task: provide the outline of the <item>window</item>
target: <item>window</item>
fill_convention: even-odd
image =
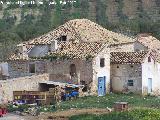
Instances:
[[[61,36],[60,41],[66,42],[65,41],[67,40],[67,36]]]
[[[128,80],[128,86],[134,86],[133,80]]]
[[[105,58],[100,58],[100,67],[104,67],[105,65]]]
[[[35,64],[29,64],[29,73],[35,73]]]
[[[148,57],[148,62],[151,62],[151,57]]]
[[[66,42],[67,40],[67,36],[63,35],[61,36],[60,36],[57,40],[61,42]]]

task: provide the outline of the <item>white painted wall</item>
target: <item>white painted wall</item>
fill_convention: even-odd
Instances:
[[[152,94],[156,95],[160,95],[160,63],[155,62],[152,58],[150,63],[149,61],[148,63],[148,58],[147,57],[142,65],[142,90],[143,94],[147,94],[148,92],[148,78],[152,78],[152,92],[153,90]]]
[[[44,56],[48,53],[49,49],[50,48],[46,45],[37,45],[33,48],[32,49],[29,53],[28,56],[31,57],[40,57]]]
[[[91,91],[97,90],[95,91],[97,94],[98,86],[98,77],[102,77],[106,76],[106,93],[108,93],[110,89],[110,50],[107,48],[106,48],[102,51],[94,58],[93,63],[93,84],[91,89],[93,90]],[[105,58],[105,65],[104,67],[100,67],[100,58]]]

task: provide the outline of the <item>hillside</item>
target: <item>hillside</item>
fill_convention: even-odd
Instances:
[[[53,29],[71,19],[80,18],[86,18],[91,20],[97,23],[110,30],[123,33],[129,35],[135,35],[138,33],[148,32],[153,34],[155,37],[160,38],[160,0],[74,0],[77,1],[72,3],[67,1],[66,4],[62,5],[59,0],[55,0],[56,5],[49,5],[51,0],[47,1],[43,0],[43,4],[38,4],[36,0],[34,4],[27,4],[23,5],[11,4],[6,4],[6,0],[2,0],[0,7],[0,59],[5,60],[9,52],[14,49],[15,44],[21,41],[25,41],[43,34]],[[32,0],[20,0],[25,2],[26,1],[30,2]],[[12,2],[19,1],[17,0],[9,0]],[[68,1],[70,0],[65,0]]]

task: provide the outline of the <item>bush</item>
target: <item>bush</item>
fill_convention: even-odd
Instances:
[[[8,105],[7,108],[9,112],[19,111],[22,112],[27,111],[29,107],[29,106],[25,104],[23,105],[14,106],[12,105]]]

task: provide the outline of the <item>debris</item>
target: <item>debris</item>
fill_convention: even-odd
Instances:
[[[128,109],[128,102],[115,102],[114,109],[116,111],[127,111]]]
[[[110,113],[111,112],[114,110],[111,108],[107,107],[107,109]]]

